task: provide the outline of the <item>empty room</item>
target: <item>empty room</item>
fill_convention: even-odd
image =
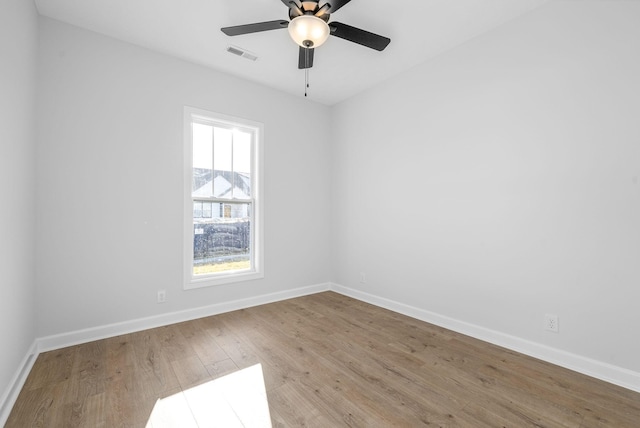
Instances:
[[[560,427],[640,427],[640,0],[426,0],[418,2],[371,0],[178,0],[1,0],[0,19],[0,426],[13,427]]]

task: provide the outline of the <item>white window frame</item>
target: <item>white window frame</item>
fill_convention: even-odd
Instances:
[[[263,278],[264,274],[263,262],[264,258],[263,203],[263,150],[264,128],[262,123],[190,107],[184,107],[184,240],[184,289],[186,290],[252,280]],[[192,124],[194,120],[200,123],[207,123],[213,126],[236,127],[251,130],[254,136],[253,142],[251,202],[252,206],[251,231],[251,261],[252,268],[248,270],[225,272],[197,276],[193,274],[193,255],[194,241],[192,184],[193,174],[193,157]]]

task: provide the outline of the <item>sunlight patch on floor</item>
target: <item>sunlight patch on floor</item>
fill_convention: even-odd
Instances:
[[[252,366],[157,401],[147,423],[146,428],[160,428],[245,427],[259,427],[271,428],[271,420],[261,364]]]

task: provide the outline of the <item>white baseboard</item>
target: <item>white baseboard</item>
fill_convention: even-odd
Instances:
[[[617,385],[640,393],[640,373],[575,354],[475,325],[381,297],[336,284],[330,284],[331,290],[349,297],[406,315],[459,333],[534,357],[565,368]]]
[[[35,340],[22,360],[17,370],[6,389],[0,398],[0,426],[4,426],[9,417],[11,411],[25,382],[38,355],[37,346]]]
[[[227,302],[149,317],[101,326],[55,335],[40,338],[36,340],[38,347],[38,352],[44,352],[93,341],[144,330],[210,316],[241,309],[322,292],[330,289],[331,284],[326,283],[273,293]]]

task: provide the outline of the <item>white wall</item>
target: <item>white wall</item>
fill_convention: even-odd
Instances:
[[[339,284],[489,329],[638,372],[640,368],[640,310],[640,126],[640,3],[621,1],[561,1],[548,4],[336,107],[333,113],[334,279]],[[545,312],[560,315],[560,334],[545,332],[542,327]],[[359,272],[366,272],[367,284],[359,283]]]
[[[0,407],[8,393],[8,388],[35,338],[35,266],[35,170],[34,166],[35,150],[35,95],[37,48],[37,14],[32,2],[21,0],[3,0],[0,4],[0,194],[2,198],[0,205],[0,383]],[[0,425],[2,417],[2,409],[0,408]]]
[[[329,108],[314,103],[48,19],[40,19],[38,181],[38,336],[46,336],[208,305],[322,283],[330,279],[328,231],[330,202],[329,174],[330,146],[325,127],[310,127],[308,117],[325,124],[329,116]],[[265,124],[265,279],[189,291],[182,290],[183,109],[185,105],[261,122]],[[168,302],[160,305],[155,302],[157,289],[166,289]]]

